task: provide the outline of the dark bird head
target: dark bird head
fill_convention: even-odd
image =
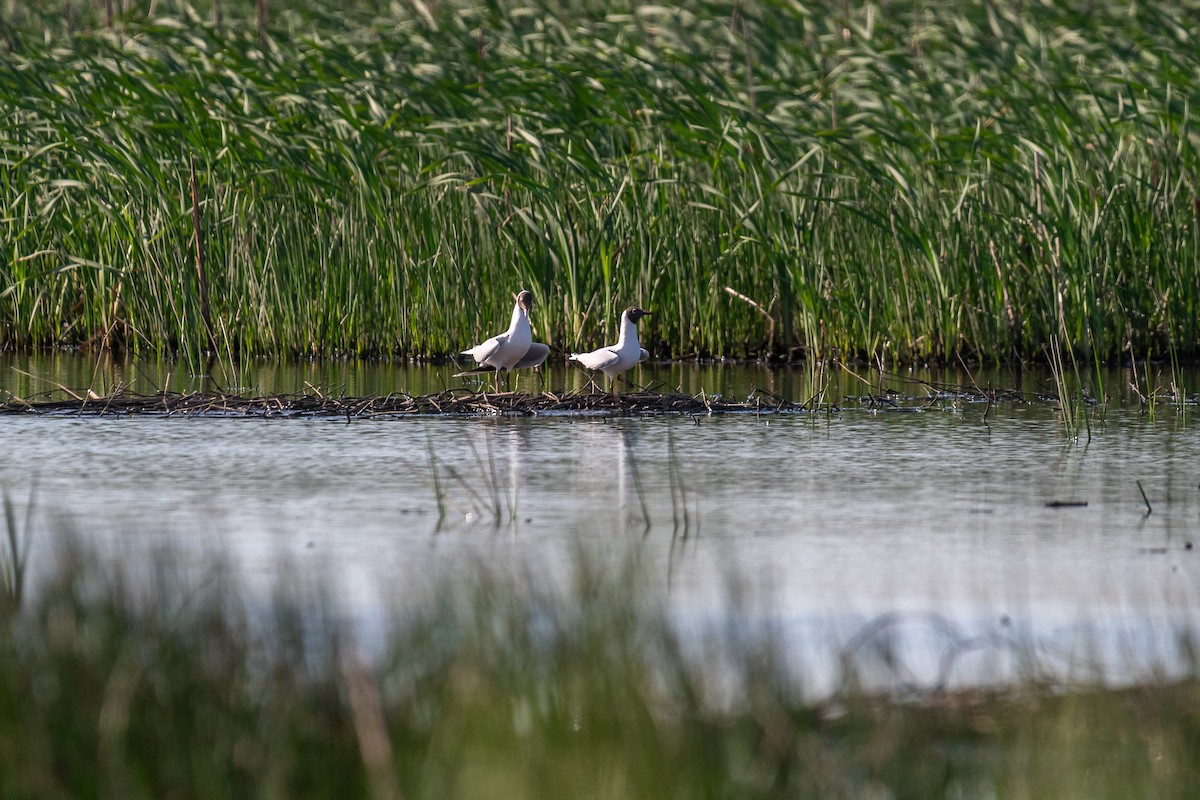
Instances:
[[[625,312],[625,316],[632,322],[637,323],[642,317],[650,315],[650,312],[644,310],[638,307],[628,307]]]
[[[532,293],[526,290],[521,290],[516,299],[517,303],[520,307],[528,312],[532,309],[533,301],[533,297]]]

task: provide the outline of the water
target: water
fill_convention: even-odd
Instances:
[[[384,597],[420,593],[480,562],[524,578],[564,582],[580,549],[617,560],[633,550],[658,581],[675,612],[695,624],[766,621],[790,643],[798,664],[819,685],[833,681],[837,653],[874,623],[882,636],[896,635],[914,682],[932,682],[960,636],[982,646],[953,660],[952,682],[999,680],[1014,669],[999,641],[1034,643],[1047,668],[1063,674],[1101,662],[1112,680],[1135,679],[1149,669],[1182,669],[1178,633],[1200,634],[1200,429],[1194,408],[1159,405],[1152,418],[1127,388],[1093,422],[1091,440],[1068,437],[1051,402],[986,404],[945,401],[911,413],[877,412],[847,398],[879,388],[880,378],[864,371],[833,375],[826,393],[841,409],[831,414],[653,418],[391,419],[387,420],[1,417],[0,483],[23,515],[32,497],[33,531],[77,530],[123,561],[151,560],[164,545],[200,563],[214,552],[230,554],[251,580],[275,577],[282,558],[301,570],[334,577],[350,613],[368,619]],[[336,364],[252,368],[256,391],[303,391],[305,383],[350,394],[433,391],[453,383],[453,367]],[[669,388],[742,396],[757,387],[803,401],[813,392],[804,371],[665,365],[645,367],[641,378]],[[165,368],[101,364],[63,357],[51,362],[8,364],[1,388],[28,396],[33,386],[143,385],[142,392],[164,386]],[[973,381],[1037,392],[1047,389],[1049,375],[975,374]],[[925,391],[910,379],[967,384],[964,374],[887,376],[886,385],[916,397]],[[563,386],[580,376],[552,370],[546,382]],[[752,599],[747,607],[730,603],[730,586]],[[1104,385],[1117,388],[1131,376],[1112,373]],[[181,391],[200,379],[170,377]],[[1055,502],[1086,502],[1087,506],[1049,507]],[[1148,516],[1139,481],[1154,508]]]

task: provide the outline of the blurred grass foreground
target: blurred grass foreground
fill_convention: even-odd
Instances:
[[[228,568],[197,569],[165,554],[140,566],[102,562],[75,537],[61,537],[50,568],[29,587],[10,541],[2,559],[5,594],[0,601],[0,798],[227,798],[232,797],[503,798],[1081,798],[1190,798],[1200,790],[1200,685],[1194,663],[1188,674],[1114,688],[1097,679],[1072,685],[1031,672],[1001,687],[880,693],[864,690],[849,659],[839,688],[820,698],[807,697],[776,637],[733,621],[686,642],[661,603],[661,592],[633,566],[606,570],[582,555],[564,589],[553,590],[484,568],[442,583],[422,601],[394,602],[385,608],[370,642],[320,593],[282,569],[277,591],[253,599]]]
[[[1200,137],[1191,117],[1200,106],[1200,7],[1195,0],[1164,2],[790,2],[701,0],[678,6],[562,0],[524,5],[495,2],[146,2],[6,2],[0,9],[0,349],[63,346],[180,354],[427,357],[453,353],[495,331],[519,286],[534,291],[540,339],[564,351],[611,339],[619,309],[635,303],[656,312],[643,337],[655,356],[875,356],[889,360],[1042,358],[1050,341],[1096,358],[1193,356],[1200,341]]]

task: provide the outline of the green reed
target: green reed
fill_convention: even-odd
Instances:
[[[853,354],[893,359],[1038,357],[1053,334],[1069,351],[1109,360],[1128,350],[1196,354],[1200,305],[1197,133],[1191,120],[1200,85],[1200,46],[1185,20],[1200,11],[1194,0],[1145,7],[1103,1],[1078,12],[1068,3],[857,6],[702,1],[682,8],[563,2],[535,5],[349,3],[344,20],[299,3],[274,8],[260,41],[251,2],[223,2],[218,26],[210,4],[159,3],[153,20],[137,2],[109,26],[95,5],[66,3],[54,15],[5,4],[0,52],[0,346],[78,345],[182,353],[198,365],[206,348],[233,359],[247,354],[432,356],[452,353],[503,327],[517,287],[535,291],[538,336],[566,351],[613,337],[619,309],[635,302],[656,312],[644,333],[656,355],[800,353],[822,358]],[[213,338],[204,336],[198,287],[189,164],[194,158]]]

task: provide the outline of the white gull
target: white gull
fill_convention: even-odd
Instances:
[[[533,303],[533,294],[525,289],[517,295],[509,328],[506,332],[492,337],[469,349],[460,352],[464,355],[470,355],[477,364],[477,368],[458,373],[453,377],[458,377],[496,372],[499,379],[499,372],[538,366],[544,361],[550,351],[546,344],[532,342],[532,330],[529,316]]]
[[[578,363],[588,369],[601,371],[609,378],[614,395],[618,394],[617,376],[649,357],[648,352],[640,347],[636,324],[639,319],[651,313],[636,307],[630,307],[623,311],[618,342],[614,345],[602,348],[588,353],[572,354],[568,359]]]

